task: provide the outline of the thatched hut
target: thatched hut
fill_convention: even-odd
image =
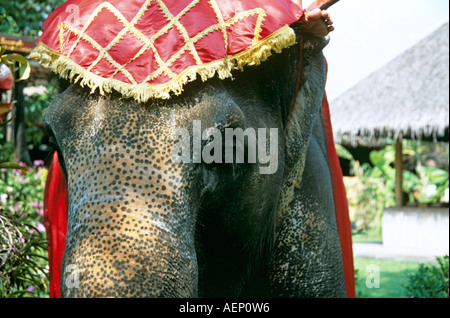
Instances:
[[[449,24],[446,23],[426,38],[394,59],[386,65],[373,73],[330,103],[330,108],[334,132],[335,142],[343,144],[368,144],[375,143],[382,138],[396,138],[400,136],[413,139],[429,138],[438,139],[448,137],[449,127]]]
[[[402,196],[401,179],[402,163],[401,138],[443,140],[448,141],[449,131],[449,24],[446,23],[430,35],[363,80],[330,103],[330,109],[335,141],[340,144],[353,146],[360,145],[368,146],[375,145],[385,138],[392,138],[397,140],[397,157],[396,161],[397,175],[397,204],[402,206]]]

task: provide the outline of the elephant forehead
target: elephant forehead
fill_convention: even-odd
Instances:
[[[231,71],[249,65],[258,65],[274,52],[278,53],[283,49],[295,43],[295,32],[288,26],[299,20],[303,13],[302,9],[291,0],[268,1],[264,0],[230,0],[226,1],[206,0],[134,0],[130,1],[112,0],[70,0],[59,7],[48,17],[43,26],[44,31],[30,57],[37,59],[62,77],[77,81],[103,94],[116,90],[126,97],[132,97],[142,103],[151,98],[170,98],[171,94],[181,95],[184,84],[199,77],[204,81],[216,75],[221,79],[231,77]]]

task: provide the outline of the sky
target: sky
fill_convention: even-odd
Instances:
[[[341,0],[328,10],[334,23],[336,30],[330,34],[330,42],[324,51],[329,66],[327,86],[327,94],[330,101],[337,97],[360,81],[433,32],[443,24],[449,21],[449,0]],[[303,0],[303,7],[307,7],[313,0]]]

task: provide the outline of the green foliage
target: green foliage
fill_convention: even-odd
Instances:
[[[27,60],[22,55],[18,54],[4,54],[5,50],[0,44],[0,64],[6,63],[11,70],[11,74],[17,73],[19,77],[15,78],[16,82],[28,79],[30,72],[31,68]],[[0,106],[2,106],[2,110],[0,114],[0,128],[5,126],[11,119],[4,121],[3,118],[11,112],[11,103],[2,103]],[[25,170],[18,165],[12,162],[4,161],[0,160],[0,168],[5,168],[22,169],[25,173]],[[0,137],[3,138],[3,133],[1,133]],[[8,107],[3,107],[6,105]]]
[[[384,182],[387,191],[386,204],[385,202],[386,207],[395,205],[395,199],[394,195],[395,191],[395,169],[394,165],[395,159],[395,148],[393,145],[389,145],[378,151],[372,151],[370,154],[370,160],[374,167],[371,172],[371,176],[377,178],[382,178]],[[419,177],[414,173],[407,170],[402,170],[403,180],[403,192],[411,193],[420,182]],[[403,146],[403,155],[414,155],[415,153],[410,144],[404,141]]]
[[[405,298],[405,287],[408,283],[408,276],[414,274],[421,263],[413,261],[407,261],[380,259],[354,257],[355,275],[356,279],[355,284],[357,297],[362,298]],[[367,285],[367,282],[373,282],[373,281],[370,275],[374,273],[372,267],[377,266],[379,270],[379,287]],[[431,264],[427,264],[426,266],[431,266]]]
[[[381,217],[384,209],[392,199],[391,194],[382,177],[372,176],[373,169],[370,165],[366,163],[361,166],[359,162],[352,159],[351,162],[354,178],[345,178],[345,182],[351,217],[352,220],[355,224],[356,229],[360,231],[366,232],[373,228],[379,237],[381,234]]]
[[[437,257],[437,260],[440,266],[420,264],[418,269],[415,273],[408,275],[408,283],[405,287],[405,293],[408,298],[449,298],[449,256],[447,255],[443,257]]]
[[[338,155],[338,157],[352,161],[354,161],[354,157],[353,156],[346,148],[339,144],[335,144],[336,151]]]
[[[414,187],[413,198],[409,198],[411,202],[414,198],[420,203],[430,203],[437,202],[443,198],[447,189],[448,192],[449,184],[449,172],[444,170],[433,167],[426,167],[419,165],[416,170],[420,177],[418,183]]]
[[[2,1],[2,5],[0,7],[0,32],[18,36],[38,37],[42,29],[42,24],[46,17],[58,6],[62,4],[65,0],[23,0],[19,1]]]
[[[337,144],[336,149],[340,157],[351,161],[351,172],[355,177],[345,179],[348,200],[350,208],[351,218],[355,223],[357,231],[361,229],[365,232],[374,227],[381,234],[381,219],[384,208],[395,206],[395,147],[391,144],[380,150],[375,150],[370,153],[370,163],[359,164],[347,149]],[[448,171],[430,166],[423,166],[420,160],[421,152],[427,149],[416,142],[403,140],[403,154],[417,159],[416,171],[403,170],[403,191],[409,195],[409,202],[424,203],[448,202],[449,175]]]
[[[369,165],[365,164],[361,166],[357,163],[355,163],[353,168],[358,181],[358,192],[354,197],[352,201],[356,208],[355,216],[357,227],[366,231],[371,227],[377,229],[377,232],[381,232],[381,218],[383,210],[390,198],[390,193],[382,179],[371,176],[371,169]]]
[[[11,143],[2,143],[4,144],[0,144],[0,162],[4,162],[13,161],[14,157],[14,145]],[[0,137],[2,137],[1,134]]]
[[[7,51],[0,45],[0,63],[3,63],[9,66],[13,75],[17,69],[18,78],[15,78],[16,82],[28,79],[30,74],[31,68],[26,58],[20,54],[13,53],[11,54],[3,54]],[[16,62],[19,65],[16,69]]]
[[[28,168],[27,174],[23,174],[20,170],[1,169],[0,176],[0,297],[48,297],[48,268],[47,245],[45,230],[43,223],[43,195],[47,170],[42,166],[43,162],[35,162],[36,168]]]
[[[364,281],[361,274],[360,273],[360,269],[355,268],[355,284],[356,298],[363,298],[367,297],[367,295],[364,288]]]
[[[14,150],[14,146],[10,143],[0,144],[0,270],[0,298],[7,297],[48,297],[48,278],[47,242],[43,223],[43,196],[47,171],[43,166],[43,162],[35,162],[35,168],[28,168],[12,163]],[[0,8],[0,32],[18,36],[36,37],[40,35],[43,21],[55,8],[64,2],[64,0],[24,0],[22,1],[2,1]],[[28,63],[21,55],[15,54],[4,55],[2,50],[0,55],[1,61],[15,67],[18,61],[18,80],[26,79],[30,70]],[[48,95],[42,96],[33,96],[27,100],[29,118],[42,118],[43,112],[48,103]],[[40,143],[39,133],[31,132],[31,142],[35,144]],[[0,129],[0,140],[4,139],[4,131]],[[28,125],[33,129],[34,125]]]
[[[445,190],[449,188],[449,172],[438,168],[429,166],[427,167],[421,165],[420,160],[414,172],[403,169],[403,191],[409,194],[409,202],[430,203],[439,202],[445,193]],[[388,207],[394,204],[395,171],[394,165],[395,159],[395,150],[394,146],[390,145],[379,151],[372,151],[369,158],[374,166],[371,177],[382,177],[385,181],[386,188],[391,196],[387,198]],[[416,156],[419,150],[411,142],[403,141],[403,153],[412,156]]]
[[[48,84],[46,93],[40,94],[34,94],[30,96],[25,96],[25,105],[27,113],[26,116],[26,129],[27,142],[30,149],[35,148],[42,146],[42,141],[45,135],[43,120],[45,111],[59,90],[55,79]]]

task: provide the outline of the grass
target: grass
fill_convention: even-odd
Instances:
[[[419,267],[419,262],[407,262],[387,260],[360,258],[355,258],[354,263],[356,272],[357,269],[357,278],[356,287],[357,297],[362,298],[401,298],[405,297],[404,291],[404,287],[408,282],[408,274],[415,272]]]
[[[382,236],[381,229],[371,228],[370,227],[367,231],[356,234],[355,233],[352,237],[353,242],[358,243],[382,243]]]

